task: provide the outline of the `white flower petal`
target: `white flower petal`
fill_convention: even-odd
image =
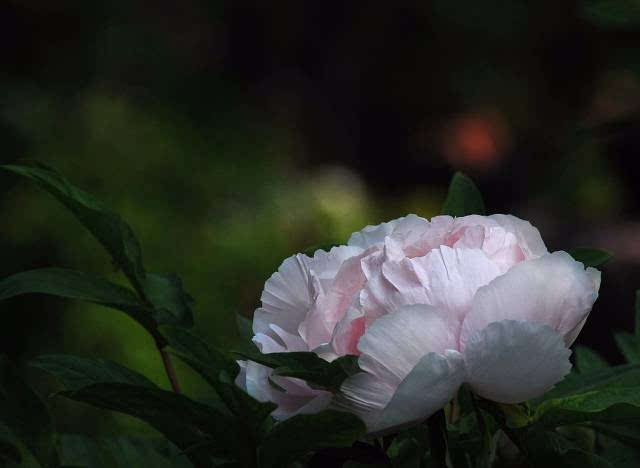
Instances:
[[[567,337],[567,344],[570,340],[570,334],[575,328],[589,313],[598,295],[594,273],[585,271],[582,264],[573,260],[571,256],[565,252],[555,252],[533,260],[522,262],[477,291],[471,309],[464,320],[460,337],[461,350],[464,350],[465,344],[474,333],[486,327],[489,323],[508,319],[535,322],[545,324]]]
[[[267,281],[261,297],[262,307],[256,310],[254,315],[253,328],[254,333],[263,333],[272,335],[271,324],[275,324],[289,333],[296,333],[299,325],[305,317],[313,302],[314,293],[307,264],[309,258],[302,254],[298,254],[288,258],[282,263],[277,272],[272,275]]]
[[[455,395],[465,376],[464,361],[460,353],[450,350],[443,354],[428,353],[420,359],[409,373],[401,382],[393,383],[387,379],[366,373],[360,373],[350,377],[342,384],[340,396],[336,400],[338,407],[355,413],[362,418],[370,432],[377,433],[410,425],[425,419],[449,402]]]
[[[547,325],[523,321],[504,320],[492,323],[469,338],[464,353],[467,372],[467,380],[478,395],[494,401],[506,403],[518,403],[541,395],[568,374],[571,368],[569,357],[571,352],[566,346],[562,336]]]
[[[487,257],[483,251],[478,249],[454,249],[442,246],[423,257],[414,258],[410,260],[414,271],[423,287],[427,298],[427,304],[446,309],[458,319],[462,320],[470,308],[474,297],[479,288],[488,284],[501,273],[499,267]],[[391,274],[383,267],[384,276],[393,283]],[[396,286],[400,286],[399,282]]]
[[[404,307],[396,313],[385,316],[379,319],[368,328],[358,344],[358,349],[362,353],[359,359],[359,365],[362,370],[374,373],[379,369],[385,369],[389,374],[393,375],[398,382],[404,379],[422,357],[431,352],[441,353],[448,349],[456,349],[456,324],[440,311],[427,305],[414,305]]]
[[[521,247],[527,259],[536,258],[549,253],[541,237],[539,230],[526,221],[512,215],[498,214],[489,216],[489,219],[493,220],[508,231],[514,233],[518,240],[518,243]]]
[[[390,401],[383,411],[373,430],[377,431],[409,425],[426,419],[449,402],[455,395],[459,387],[465,379],[465,365],[461,354],[456,351],[450,350],[443,355],[435,353],[430,353],[423,357],[399,385]]]

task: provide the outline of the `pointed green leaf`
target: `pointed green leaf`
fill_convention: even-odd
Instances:
[[[575,346],[574,352],[576,363],[576,369],[581,373],[586,373],[607,368],[609,365],[605,359],[596,352],[589,348],[582,346]]]
[[[53,425],[45,405],[34,391],[24,383],[19,373],[8,360],[5,356],[0,356],[0,422],[7,426],[17,438],[21,440],[43,467],[57,467],[57,455],[54,445]]]
[[[627,362],[632,363],[640,363],[640,336],[634,335],[624,332],[620,332],[613,335],[617,345]]]
[[[62,393],[66,397],[101,408],[121,412],[145,421],[163,434],[178,447],[183,450],[194,447],[202,447],[202,449],[189,451],[189,458],[195,465],[209,466],[210,457],[250,457],[252,454],[245,454],[247,445],[246,438],[233,419],[204,404],[196,402],[182,395],[164,390],[121,383],[101,383]]]
[[[640,387],[630,387],[628,388],[608,388],[591,391],[561,398],[547,400],[535,409],[534,420],[547,427],[554,427],[591,421],[597,421],[614,423],[631,420],[640,422]]]
[[[593,371],[584,374],[572,373],[568,375],[551,390],[541,397],[530,401],[534,407],[539,405],[549,399],[566,397],[578,394],[583,394],[588,392],[605,388],[613,389],[618,388],[640,387],[640,364],[626,364]]]
[[[184,455],[180,455],[179,449],[165,439],[146,437],[91,437],[81,434],[63,434],[58,437],[62,462],[67,465],[86,466],[94,468],[129,467],[135,467],[152,466],[156,468],[189,468],[193,466]]]
[[[602,249],[587,247],[579,247],[569,250],[568,252],[575,260],[581,262],[587,267],[597,267],[609,261],[614,255],[610,252]]]
[[[453,177],[449,187],[448,194],[443,206],[442,214],[459,217],[473,214],[484,215],[486,211],[482,195],[473,181],[467,176],[460,172],[456,172]]]
[[[218,372],[223,371],[227,374],[230,380],[235,379],[240,369],[235,359],[230,355],[210,345],[193,331],[181,327],[167,326],[163,326],[159,329],[173,349],[182,355],[189,357],[198,361],[210,368],[214,369]]]
[[[332,390],[337,390],[346,378],[359,371],[357,364],[357,356],[343,356],[330,363],[312,352],[292,352],[263,354],[257,348],[253,350],[236,351],[235,354],[274,369],[273,375],[277,375],[297,378],[307,381],[310,385]]]
[[[366,428],[364,424],[359,418],[352,414],[331,410],[327,410],[311,415],[298,415],[276,424],[264,441],[259,450],[260,468],[283,467],[312,451],[332,447],[348,447],[366,433]]]
[[[42,355],[30,361],[30,365],[40,369],[58,378],[67,390],[77,390],[87,386],[99,383],[122,383],[151,388],[156,388],[155,384],[139,373],[111,361],[100,359],[86,359],[71,355]]]
[[[0,282],[0,300],[4,300],[18,295],[30,293],[38,293],[79,300],[87,301],[125,312],[153,334],[158,334],[154,331],[156,326],[152,315],[153,311],[142,303],[132,290],[91,274],[60,268],[45,268],[22,272],[9,276]]]
[[[145,271],[143,267],[141,249],[139,243],[130,226],[115,213],[107,208],[99,201],[91,195],[72,184],[65,178],[51,168],[41,164],[31,166],[9,165],[0,166],[1,168],[23,176],[32,179],[67,207],[76,217],[94,236],[111,255],[135,288],[140,294],[144,294],[143,287],[145,283]]]
[[[167,275],[152,273],[148,273],[144,285],[145,296],[153,306],[153,314],[157,323],[161,325],[174,325],[190,327],[193,325],[193,316],[191,308],[194,301],[192,297],[184,291],[181,279],[175,274],[167,274]]]
[[[253,325],[252,320],[240,314],[236,314],[236,322],[239,334],[243,339],[247,341],[251,341],[254,335],[253,332]]]

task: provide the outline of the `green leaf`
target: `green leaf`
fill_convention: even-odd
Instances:
[[[159,389],[122,383],[101,383],[88,386],[76,390],[60,393],[68,398],[105,409],[121,412],[145,421],[163,434],[180,449],[188,451],[189,459],[197,466],[208,466],[212,457],[248,459],[254,456],[246,449],[251,446],[246,440],[246,436],[233,419],[209,406],[192,400],[180,394]]]
[[[239,334],[243,339],[247,341],[251,341],[254,335],[253,332],[253,324],[252,320],[240,314],[236,314],[236,322]]]
[[[154,317],[158,324],[163,325],[173,325],[190,327],[193,326],[193,315],[191,309],[194,301],[192,297],[184,291],[181,279],[175,274],[165,274],[148,273],[144,285],[145,298],[153,305],[154,311],[153,310]]]
[[[587,467],[598,468],[612,468],[612,465],[605,459],[593,453],[583,450],[565,436],[555,431],[543,431],[539,430],[531,434],[532,436],[525,440],[525,446],[527,453],[527,457],[533,462],[532,466],[541,467],[551,466],[581,468]]]
[[[541,397],[531,401],[531,404],[535,407],[547,400],[571,396],[605,388],[617,388],[640,387],[640,364],[628,364],[624,365],[615,366],[582,374],[572,373],[568,375],[551,390]]]
[[[91,437],[81,434],[62,434],[59,438],[59,443],[62,462],[67,465],[81,465],[96,468],[108,468],[117,467],[124,468],[133,467],[152,466],[156,468],[189,468],[193,466],[183,454],[172,444],[165,439],[145,437]]]
[[[260,468],[283,467],[312,451],[332,447],[348,447],[367,432],[363,422],[354,415],[334,410],[327,410],[311,415],[297,415],[275,425],[262,444],[259,449]]]
[[[299,378],[314,386],[334,391],[339,389],[343,381],[348,377],[359,371],[357,364],[357,356],[343,356],[330,363],[321,358],[313,352],[296,352],[263,354],[257,348],[252,350],[234,352],[245,358],[274,369],[273,375]]]
[[[9,165],[0,166],[1,168],[23,176],[32,179],[67,207],[76,217],[94,236],[112,256],[115,262],[122,270],[138,293],[144,297],[145,271],[143,267],[141,249],[138,241],[129,225],[121,219],[118,215],[107,208],[99,201],[91,195],[72,184],[65,178],[51,168],[41,164],[31,166]]]
[[[624,332],[620,332],[613,335],[617,345],[627,362],[632,363],[640,363],[640,337],[636,335],[632,335]]]
[[[43,467],[58,466],[57,455],[54,445],[53,423],[44,404],[35,392],[27,385],[23,381],[19,373],[11,364],[5,356],[0,356],[0,422],[7,426],[17,438],[21,440]]]
[[[582,346],[576,346],[574,349],[575,361],[576,369],[581,373],[587,373],[607,368],[609,365],[605,359],[596,352],[589,348]]]
[[[30,361],[30,365],[40,369],[58,378],[67,389],[73,391],[91,385],[99,383],[122,383],[151,388],[156,388],[155,384],[139,373],[111,361],[100,359],[87,359],[69,355],[42,355]]]
[[[231,355],[211,346],[202,338],[192,331],[181,327],[167,326],[163,326],[159,329],[173,349],[184,356],[189,357],[207,366],[208,368],[215,369],[217,374],[221,371],[225,372],[230,380],[235,379],[240,369],[236,361]]]
[[[577,261],[583,263],[585,267],[597,267],[607,262],[613,257],[612,253],[603,249],[584,247],[579,247],[569,250],[568,253]]]
[[[89,274],[61,268],[45,268],[13,274],[0,282],[0,301],[22,294],[33,293],[47,294],[72,299],[87,301],[125,312],[153,334],[156,326],[152,316],[152,310],[143,304],[130,289]]]
[[[473,181],[467,176],[460,172],[456,172],[453,177],[449,187],[448,194],[443,206],[442,214],[459,217],[473,214],[484,215],[486,211],[482,195]]]
[[[636,387],[626,388],[606,388],[560,398],[547,400],[535,409],[534,420],[546,427],[556,427],[564,425],[575,424],[591,421],[609,422],[613,423],[631,420],[640,422],[640,388]]]

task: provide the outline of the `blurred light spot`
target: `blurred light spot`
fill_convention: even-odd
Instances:
[[[446,124],[442,136],[442,151],[449,163],[456,168],[468,168],[476,170],[486,170],[491,168],[501,161],[510,144],[510,132],[502,116],[496,112],[488,112],[486,113],[472,113],[460,116]]]

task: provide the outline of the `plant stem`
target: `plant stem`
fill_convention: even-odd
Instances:
[[[447,466],[446,460],[447,456],[446,429],[446,417],[443,409],[440,409],[426,420],[429,432],[429,438],[432,457],[436,464],[439,468],[446,468]]]
[[[159,349],[167,376],[172,388],[175,393],[181,393],[180,385],[179,385],[176,374],[175,369],[172,362],[170,354],[163,348],[159,348]]]

